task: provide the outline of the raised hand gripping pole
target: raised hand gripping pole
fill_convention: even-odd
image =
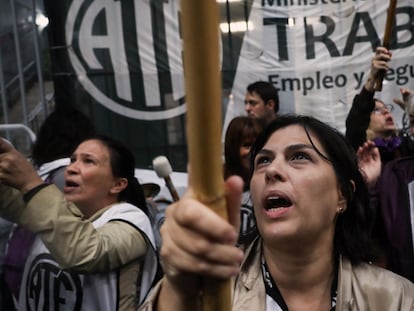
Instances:
[[[397,2],[397,0],[390,0],[390,4],[387,12],[387,16],[385,29],[384,33],[383,42],[382,46],[388,49],[390,48],[390,41],[395,19],[395,14]],[[375,91],[382,91],[382,85],[384,77],[386,72],[382,71],[378,76],[375,82]]]
[[[203,202],[225,219],[227,219],[227,213],[225,204],[221,138],[221,82],[219,50],[218,8],[215,0],[181,0],[184,53],[184,66],[187,112],[187,132],[189,159],[192,186],[199,200]],[[223,280],[203,278],[203,311],[231,311],[230,292],[230,280]]]

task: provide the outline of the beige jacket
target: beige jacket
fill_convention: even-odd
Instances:
[[[384,269],[368,264],[361,264],[353,267],[347,258],[341,258],[340,263],[339,272],[337,305],[336,310],[341,311],[414,311],[414,284],[404,278]],[[246,257],[242,265],[242,270],[235,281],[232,311],[266,311],[266,303],[264,282],[263,282],[260,262],[261,246],[261,241],[259,238],[247,251]],[[139,311],[153,311],[153,305],[159,292],[160,284],[158,284]]]
[[[114,294],[119,295],[118,310],[136,310],[138,303],[137,298],[138,286],[137,281],[141,266],[149,251],[153,250],[147,236],[143,235],[145,231],[124,221],[112,221],[97,227],[91,222],[99,221],[103,213],[110,210],[111,206],[104,208],[87,220],[83,220],[83,215],[75,205],[65,200],[63,194],[53,185],[49,185],[38,192],[25,204],[19,192],[14,189],[0,184],[0,215],[27,228],[36,234],[42,241],[54,259],[62,269],[68,269],[83,274],[103,274],[112,271],[118,271],[118,287]],[[142,219],[151,228],[149,220]]]

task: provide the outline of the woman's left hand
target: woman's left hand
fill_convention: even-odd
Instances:
[[[27,159],[24,155],[19,152],[11,145],[5,140],[0,138],[0,182],[7,185],[15,188],[19,190],[24,193],[38,185],[43,183],[42,179],[38,175],[36,171],[32,165]]]

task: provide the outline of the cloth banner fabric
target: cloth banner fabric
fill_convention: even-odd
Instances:
[[[186,109],[182,58],[183,54],[180,27],[180,2],[176,0],[71,0],[59,1],[45,0],[45,6],[51,21],[49,32],[56,93],[58,103],[80,106],[93,116],[102,130],[129,143],[136,155],[138,167],[149,168],[152,158],[160,154],[169,156],[175,170],[186,171],[185,117]],[[221,37],[223,104],[223,133],[232,117],[244,114],[244,96],[247,85],[257,80],[270,81],[279,91],[281,113],[292,112],[314,116],[345,132],[345,120],[354,96],[360,91],[367,78],[375,50],[382,43],[389,2],[382,0],[217,0],[220,16],[218,32]],[[395,23],[391,37],[392,62],[384,79],[383,90],[375,95],[388,103],[400,95],[400,87],[414,89],[414,3],[410,0],[400,0],[397,5]],[[396,107],[394,113],[398,127],[406,126],[402,110]]]

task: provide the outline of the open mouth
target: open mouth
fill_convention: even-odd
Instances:
[[[77,187],[80,185],[74,182],[69,180],[68,180],[65,182],[65,186],[68,187]]]
[[[393,125],[394,122],[392,117],[388,117],[388,119],[387,117],[385,121],[387,122],[385,123],[392,123]]]
[[[265,209],[268,211],[276,210],[278,209],[291,207],[292,203],[289,199],[283,197],[277,196],[271,196],[267,198],[265,204]]]

